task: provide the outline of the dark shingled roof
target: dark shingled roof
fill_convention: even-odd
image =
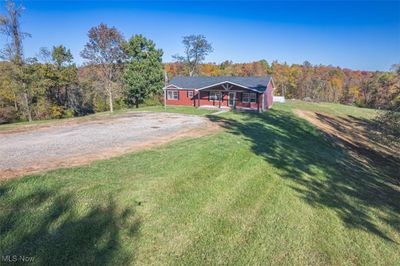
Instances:
[[[195,76],[191,77],[185,76],[177,76],[168,83],[168,85],[174,85],[180,88],[191,89],[198,89],[227,81],[227,82],[231,82],[248,88],[254,90],[261,92],[265,91],[268,84],[271,79],[271,76],[257,77],[246,77],[224,76]]]

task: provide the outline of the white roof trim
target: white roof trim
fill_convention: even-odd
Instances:
[[[273,86],[273,90],[277,89],[276,88],[275,84],[272,77],[270,78],[270,82],[271,82]],[[268,88],[268,83],[267,86]]]
[[[181,88],[173,84],[170,84],[166,86],[161,89],[164,90],[169,89],[169,86],[174,86],[176,90],[177,89],[184,89],[182,88]]]
[[[250,88],[242,85],[238,84],[228,81],[225,81],[221,82],[209,85],[198,89],[199,90],[201,90],[212,87],[219,85],[223,85],[221,84],[227,83],[243,88],[253,91],[260,93],[260,91],[253,89]]]

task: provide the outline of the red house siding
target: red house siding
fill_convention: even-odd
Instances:
[[[266,96],[266,104],[265,108],[268,109],[270,109],[272,107],[273,101],[273,95],[274,89],[272,79],[267,86],[267,88],[265,92],[264,93]]]
[[[178,91],[179,95],[178,100],[172,99],[167,99],[166,101],[167,105],[179,105],[194,106],[194,98],[197,98],[194,96],[193,98],[189,97],[188,96],[188,91],[192,91],[193,93],[193,95],[195,95],[195,91],[193,90],[172,89],[167,89],[167,91]]]
[[[166,89],[166,93],[168,94],[168,91],[178,91],[179,96],[177,100],[173,99],[166,99],[166,105],[179,105],[192,106],[199,107],[199,100],[198,96],[200,92],[200,106],[229,107],[229,92],[236,92],[236,107],[241,108],[262,109],[267,109],[271,108],[272,104],[273,94],[274,89],[272,80],[268,84],[266,90],[262,93],[258,93],[258,102],[242,103],[242,94],[245,92],[252,93],[256,93],[253,91],[244,89],[235,85],[230,91],[225,91],[222,87],[218,86],[204,90],[198,91],[195,89],[176,89],[171,87]],[[209,95],[210,91],[218,91],[222,93],[222,101],[213,100],[209,100]],[[188,91],[193,92],[193,97],[188,97]],[[264,108],[262,107],[264,102]]]

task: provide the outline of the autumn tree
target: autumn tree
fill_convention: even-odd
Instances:
[[[42,85],[45,89],[46,92],[47,102],[41,102],[43,107],[44,106],[53,111],[48,114],[43,110],[41,117],[45,117],[48,115],[52,118],[59,118],[67,116],[68,117],[76,113],[80,113],[81,106],[80,102],[80,93],[78,77],[78,69],[75,64],[72,63],[73,57],[69,49],[61,45],[53,47],[51,51],[46,48],[41,48],[40,56],[44,62],[41,66],[40,70],[40,74],[42,78]]]
[[[114,27],[109,28],[106,24],[101,23],[99,26],[93,27],[89,30],[88,35],[89,40],[86,44],[83,51],[81,52],[81,56],[85,59],[87,64],[95,65],[100,68],[102,75],[100,78],[104,81],[103,87],[109,99],[109,108],[112,113],[113,111],[113,98],[115,89],[118,85],[118,81],[120,77],[123,62],[125,55],[122,46],[124,42],[124,39],[121,33]]]
[[[278,93],[281,93],[282,96],[286,95],[286,91],[288,88],[288,84],[289,80],[290,70],[289,66],[285,63],[286,64],[280,64],[277,62],[273,62],[272,65],[272,71],[274,80],[277,87]]]
[[[205,36],[201,35],[191,35],[187,36],[184,36],[182,42],[184,46],[184,56],[176,55],[172,57],[177,60],[177,62],[183,63],[186,66],[189,76],[193,76],[198,70],[198,65],[202,63],[207,55],[213,52],[213,48],[211,44],[206,40]]]
[[[24,66],[25,62],[23,54],[23,38],[30,36],[29,34],[21,31],[20,22],[20,18],[24,9],[22,5],[17,5],[13,0],[8,0],[6,3],[6,14],[0,16],[0,33],[6,36],[9,41],[6,43],[4,48],[1,52],[1,57],[11,62],[12,79],[15,96],[16,101],[15,104],[16,111],[19,111],[19,105],[22,106],[21,110],[30,123],[32,120],[31,106],[32,100],[36,87],[28,87],[33,84],[34,77],[31,66]]]
[[[396,65],[393,69],[393,73],[387,73],[383,74],[384,79],[389,78],[389,74],[393,74],[394,79],[389,79],[392,83],[394,92],[390,101],[389,108],[384,112],[378,115],[375,119],[378,130],[381,132],[380,136],[383,141],[392,145],[396,149],[400,149],[400,65]]]
[[[40,69],[41,65],[34,59],[30,60],[26,60],[22,66],[18,70],[18,80],[21,87],[20,90],[23,92],[21,96],[20,102],[22,102],[22,106],[21,110],[26,118],[27,118],[30,123],[33,119],[35,108],[34,108],[38,98],[42,98],[44,95],[44,88],[42,85],[42,80],[40,74]]]
[[[272,74],[272,69],[270,65],[267,60],[263,59],[259,61],[260,66],[261,64],[262,71],[261,69],[261,74],[259,75],[268,75]]]
[[[395,74],[400,72],[398,65],[394,65],[391,72],[386,72],[355,71],[338,67],[319,65],[313,65],[307,61],[302,64],[294,64],[280,63],[273,60],[271,68],[265,60],[261,60],[256,62],[244,63],[234,63],[231,61],[226,61],[220,64],[207,63],[200,64],[198,68],[200,75],[210,76],[215,75],[240,76],[253,76],[272,75],[276,86],[275,95],[285,95],[286,98],[305,99],[315,101],[336,102],[347,104],[354,104],[360,106],[373,108],[388,109],[392,106],[395,99],[399,98],[399,89],[398,80]],[[166,64],[165,68],[171,76],[182,75],[186,73],[181,67],[181,63]]]
[[[10,62],[2,61],[4,62],[0,62],[0,124],[5,122],[9,122],[17,119],[18,101],[17,94],[18,90],[14,81],[13,83],[13,73],[12,68]]]
[[[163,85],[164,75],[162,61],[163,50],[157,49],[153,41],[145,38],[141,35],[135,35],[123,46],[127,55],[127,65],[123,76],[123,80],[125,89],[125,93],[130,104],[134,103],[138,109],[139,102],[148,96],[160,91]]]

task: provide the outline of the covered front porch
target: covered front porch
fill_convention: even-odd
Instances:
[[[197,93],[195,99],[195,106],[198,107],[212,108],[231,109],[235,109],[252,110],[261,111],[262,107],[262,102],[263,94],[253,90],[245,88],[244,87],[229,83],[222,83],[224,84],[219,84],[197,90]]]

